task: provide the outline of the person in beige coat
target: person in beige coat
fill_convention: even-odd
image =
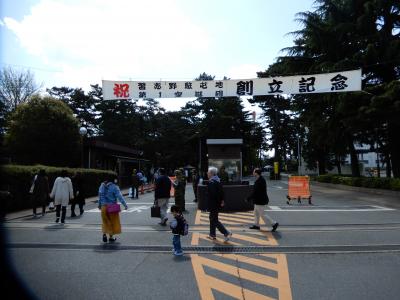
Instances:
[[[56,178],[50,196],[50,198],[54,199],[55,204],[56,208],[56,223],[60,222],[60,210],[62,211],[61,216],[61,224],[65,224],[66,210],[70,200],[74,198],[73,193],[73,188],[71,180],[67,175],[67,170],[61,170],[61,176]]]

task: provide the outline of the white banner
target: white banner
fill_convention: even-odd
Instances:
[[[248,96],[283,94],[301,94],[342,92],[357,91],[361,91],[361,69],[357,70],[313,75],[305,75],[248,79],[230,80],[196,81],[114,81],[102,80],[103,96],[104,100],[126,99],[139,98],[176,98],[180,97],[184,98],[199,97],[225,97]]]

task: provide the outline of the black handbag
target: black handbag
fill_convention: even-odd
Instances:
[[[151,217],[154,218],[160,218],[161,216],[161,214],[160,207],[156,205],[156,200],[151,208]]]

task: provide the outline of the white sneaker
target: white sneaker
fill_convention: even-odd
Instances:
[[[224,240],[225,242],[230,241],[228,240],[232,237],[232,233],[230,232],[226,235],[225,236]]]

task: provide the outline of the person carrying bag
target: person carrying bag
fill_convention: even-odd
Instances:
[[[166,226],[167,220],[168,220],[167,216],[167,212],[170,195],[171,185],[171,181],[166,174],[165,169],[161,168],[159,170],[160,175],[155,182],[155,194],[154,192],[155,200],[155,205],[153,206],[157,206],[160,210],[160,216],[161,221],[159,224],[162,226]],[[155,212],[156,208],[155,208],[151,210]]]
[[[161,210],[159,206],[158,207],[157,202],[155,199],[153,206],[151,208],[151,217],[154,218],[160,218],[161,216]]]
[[[56,178],[54,183],[53,188],[50,194],[50,198],[54,199],[54,203],[56,207],[56,223],[59,223],[60,219],[60,210],[61,212],[61,224],[65,224],[66,210],[67,206],[70,200],[74,198],[72,182],[71,181],[66,170],[62,170],[60,176]]]
[[[104,243],[108,242],[115,242],[116,238],[113,235],[121,233],[121,226],[119,213],[121,209],[119,204],[117,202],[119,201],[124,207],[126,211],[128,208],[126,202],[117,184],[117,179],[115,175],[110,175],[105,182],[100,185],[99,192],[99,200],[98,207],[101,211],[102,225],[102,229],[103,235],[102,239]],[[107,238],[107,234],[110,236]]]

